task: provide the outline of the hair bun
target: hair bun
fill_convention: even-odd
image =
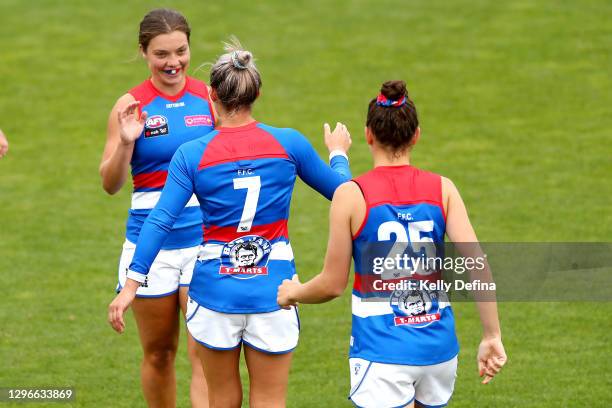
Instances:
[[[404,96],[408,97],[407,93],[406,84],[403,80],[394,80],[390,81],[387,81],[382,85],[381,90],[381,94],[385,96],[387,99],[394,100],[399,100]]]
[[[234,50],[231,55],[232,62],[235,68],[242,69],[248,69],[249,65],[252,60],[252,53],[248,51],[242,50]]]

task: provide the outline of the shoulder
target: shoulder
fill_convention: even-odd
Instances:
[[[461,196],[456,186],[451,179],[440,175],[441,181],[441,186],[442,200],[445,212],[447,212],[451,202],[456,202],[457,200],[461,200]]]
[[[426,182],[438,181],[442,182],[442,180],[444,177],[439,174],[430,171],[415,167],[411,167],[415,170],[414,171],[418,176],[418,177]]]
[[[206,83],[190,76],[187,76],[186,80],[187,80],[186,88],[187,92],[200,97],[206,100],[210,99],[209,98],[209,91],[208,87]]]
[[[351,180],[346,182],[342,184],[335,190],[333,198],[334,201],[347,202],[353,202],[357,200],[362,200],[363,196],[362,192],[359,186],[355,181]]]
[[[176,150],[180,151],[184,154],[192,152],[203,152],[211,141],[219,134],[219,130],[212,130],[212,131],[202,136],[184,143]]]
[[[451,193],[458,193],[457,187],[456,186],[452,180],[448,178],[443,176],[439,176],[441,181],[443,196],[446,197]]]
[[[132,95],[135,100],[141,100],[150,98],[153,95],[155,95],[155,90],[151,85],[149,79],[146,79],[139,84],[131,88],[127,93],[128,94]]]
[[[186,161],[191,162],[195,160],[199,163],[200,160],[204,152],[209,144],[219,132],[218,130],[214,130],[200,137],[184,143],[177,149],[176,153],[185,159]]]
[[[140,102],[140,109],[146,106],[158,96],[158,92],[152,84],[150,79],[146,79],[138,85],[130,89],[127,93],[131,95],[133,99]]]
[[[302,133],[295,129],[291,128],[281,128],[275,127],[261,123],[259,123],[257,127],[262,130],[270,134],[289,152],[297,152],[312,145]]]
[[[116,110],[121,109],[130,103],[135,101],[136,100],[133,95],[129,93],[124,94],[118,98],[114,105],[113,110]]]
[[[265,131],[274,135],[289,138],[304,138],[304,136],[298,131],[292,128],[282,128],[276,127],[262,123],[258,123],[257,127]]]

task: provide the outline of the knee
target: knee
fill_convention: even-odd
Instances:
[[[224,397],[216,398],[213,396],[209,396],[209,400],[210,408],[240,408],[242,405],[242,397],[222,396]]]
[[[175,359],[176,353],[176,349],[170,348],[160,348],[162,349],[151,350],[145,353],[144,359],[146,363],[160,370],[165,369],[169,367],[173,367]]]
[[[286,406],[285,396],[280,392],[268,394],[264,392],[251,392],[249,396],[249,406],[252,408],[285,408]]]
[[[276,400],[268,398],[261,398],[253,400],[251,397],[250,402],[250,408],[285,408],[286,404],[284,400]]]

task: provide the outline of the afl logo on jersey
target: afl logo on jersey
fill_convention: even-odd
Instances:
[[[433,322],[440,320],[439,303],[437,293],[431,292],[424,290],[398,290],[393,292],[390,298],[390,304],[394,314],[394,322],[395,326],[409,325],[416,328],[426,327]]]
[[[238,238],[226,244],[223,249],[222,254],[222,264],[218,272],[223,275],[230,275],[239,279],[246,279],[268,274],[268,270],[267,265],[270,252],[272,248],[270,242],[261,236],[252,235]]]
[[[168,121],[166,117],[161,115],[153,115],[147,119],[145,123],[144,134],[145,138],[159,136],[167,135],[169,130],[168,127]]]

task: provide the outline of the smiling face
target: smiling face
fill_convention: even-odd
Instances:
[[[151,73],[153,84],[162,91],[169,94],[173,94],[181,90],[185,83],[186,70],[189,64],[190,58],[190,52],[188,39],[186,34],[181,31],[172,31],[171,33],[165,34],[160,34],[151,39],[146,49],[141,49],[143,56],[146,60]]]

